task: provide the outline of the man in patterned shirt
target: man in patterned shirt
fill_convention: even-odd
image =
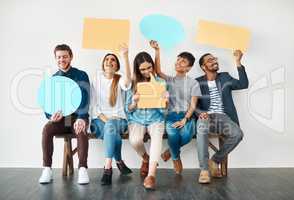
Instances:
[[[197,125],[197,145],[198,157],[201,171],[199,178],[199,183],[210,183],[210,176],[215,177],[221,177],[221,173],[219,167],[219,165],[226,157],[239,143],[243,137],[243,133],[239,126],[239,123],[236,109],[232,97],[232,90],[248,89],[248,79],[244,67],[241,63],[241,59],[243,55],[240,50],[236,50],[234,53],[235,60],[239,76],[239,80],[232,77],[226,72],[218,73],[219,67],[218,62],[216,57],[209,53],[203,55],[199,60],[199,64],[201,68],[205,73],[205,75],[197,78],[200,85],[202,96],[199,98],[197,110],[196,112],[198,116]],[[208,143],[208,133],[221,134],[225,136],[225,141],[223,146],[209,160]]]

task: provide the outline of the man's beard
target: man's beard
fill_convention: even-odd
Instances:
[[[70,63],[66,64],[65,68],[64,65],[60,66],[59,67],[63,70],[68,70],[70,66]]]
[[[210,71],[213,72],[217,72],[219,69],[218,63],[214,65]]]

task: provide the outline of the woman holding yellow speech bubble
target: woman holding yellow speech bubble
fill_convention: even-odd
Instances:
[[[121,47],[122,56],[125,62],[125,74],[123,77],[117,73],[120,68],[120,63],[116,55],[111,53],[106,54],[102,63],[102,73],[98,72],[92,84],[91,90],[92,98],[93,118],[91,122],[91,131],[95,133],[97,137],[103,140],[105,151],[105,159],[104,172],[101,181],[101,185],[110,185],[112,182],[112,158],[115,159],[118,168],[122,174],[128,174],[133,172],[126,166],[121,157],[121,151],[122,143],[121,134],[125,133],[127,129],[127,122],[124,110],[124,104],[122,92],[131,88],[131,76],[128,57],[128,49],[125,45]]]
[[[137,54],[134,60],[134,73],[133,77],[132,90],[129,90],[127,94],[126,110],[127,110],[129,126],[129,140],[131,144],[136,151],[142,159],[142,163],[140,171],[141,176],[146,177],[144,180],[144,187],[147,189],[155,189],[155,181],[156,171],[159,159],[162,146],[162,139],[164,132],[164,120],[165,106],[152,108],[148,105],[143,104],[139,107],[140,98],[144,97],[139,93],[138,89],[139,84],[149,82],[152,84],[151,80],[154,78],[156,83],[153,82],[153,84],[165,84],[165,81],[157,76],[153,77],[155,73],[154,72],[155,69],[154,62],[149,54],[145,52],[141,52]],[[151,139],[150,150],[150,157],[147,153],[145,148],[143,139],[147,130],[149,134]],[[167,101],[167,97],[161,96],[161,100],[165,98],[165,102]],[[152,97],[157,96],[157,94],[151,94]],[[154,91],[155,93],[158,91]]]

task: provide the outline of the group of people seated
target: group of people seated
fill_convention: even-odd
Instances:
[[[128,49],[127,45],[121,45],[120,50],[123,61],[122,65],[116,54],[110,53],[106,54],[91,83],[87,73],[72,66],[73,53],[70,47],[65,44],[57,45],[53,52],[59,69],[53,76],[64,76],[73,80],[78,84],[82,92],[82,100],[78,109],[72,115],[64,116],[60,111],[53,114],[44,113],[49,120],[44,127],[42,133],[43,169],[39,182],[43,184],[52,182],[52,171],[53,137],[66,133],[76,134],[79,163],[78,178],[77,183],[82,184],[89,184],[89,177],[87,172],[88,142],[87,130],[90,126],[91,133],[96,133],[96,137],[103,140],[105,156],[104,170],[101,180],[101,185],[110,185],[112,181],[112,161],[115,160],[117,167],[121,174],[126,175],[133,172],[123,160],[121,153],[122,145],[121,134],[129,133],[129,142],[142,160],[140,175],[144,177],[143,186],[147,189],[156,189],[156,172],[160,158],[165,161],[172,160],[175,173],[181,174],[183,167],[181,159],[181,148],[190,142],[195,133],[200,171],[198,181],[202,184],[211,183],[211,177],[221,177],[220,164],[226,157],[239,143],[244,136],[239,124],[237,113],[232,96],[232,91],[248,88],[248,79],[244,67],[241,63],[243,54],[239,49],[233,52],[239,79],[235,79],[228,72],[219,72],[218,58],[210,53],[206,53],[199,58],[199,65],[205,74],[196,78],[187,75],[194,65],[196,59],[191,52],[181,52],[176,58],[174,68],[176,76],[171,76],[164,73],[161,68],[159,44],[155,41],[150,41],[150,46],[155,52],[155,60],[146,52],[139,52],[134,58],[132,70],[129,61]],[[165,107],[159,108],[145,108],[137,107],[141,97],[137,89],[138,83],[148,82],[152,79],[166,86],[166,92],[161,95],[165,102]],[[208,142],[208,133],[221,134],[225,138],[224,143],[214,155],[209,157]],[[150,148],[148,152],[144,145],[144,136],[147,132],[150,136]],[[168,148],[162,151],[163,133],[167,133]],[[121,66],[124,67],[124,74],[119,73]],[[89,109],[93,114],[89,116]]]

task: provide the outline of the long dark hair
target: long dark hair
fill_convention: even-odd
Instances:
[[[118,87],[118,83],[121,76],[121,75],[115,73],[113,77],[113,80],[111,86],[111,91],[110,95],[109,102],[112,107],[114,107],[116,103],[118,92],[117,93]],[[112,57],[113,55],[116,60],[117,64],[117,68],[116,72],[119,71],[120,67],[120,63],[118,58],[115,54],[111,53],[109,53],[105,55],[102,62],[102,68],[104,72],[104,64],[106,57],[110,55],[111,55]]]
[[[147,62],[152,64],[152,68],[154,69],[154,62],[151,56],[146,52],[141,52],[137,54],[134,60],[133,69],[134,75],[133,73],[132,89],[135,93],[136,89],[136,86],[138,82],[143,82],[145,78],[143,76],[140,71],[139,67],[142,63]]]

